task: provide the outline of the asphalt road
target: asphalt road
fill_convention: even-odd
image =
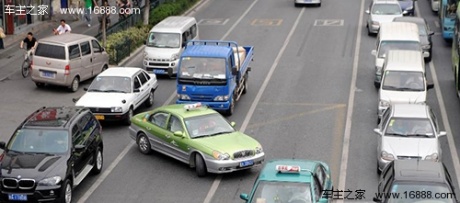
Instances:
[[[364,15],[363,24],[367,17],[361,7],[361,1],[324,1],[321,7],[295,8],[292,1],[263,0],[241,1],[211,1],[193,15],[200,21],[200,39],[222,39],[235,41],[242,45],[255,45],[255,56],[250,74],[249,91],[237,104],[234,115],[228,118],[263,144],[267,159],[288,158],[313,159],[327,162],[331,167],[334,184],[340,190],[355,190],[364,189],[366,199],[357,202],[370,202],[377,188],[378,178],[376,171],[376,149],[377,137],[372,131],[376,124],[377,92],[373,85],[374,59],[370,52],[375,46],[375,37],[368,37],[364,25],[359,25],[360,15]],[[210,202],[223,203],[240,202],[239,193],[249,191],[261,167],[222,176],[210,175],[205,178],[198,178],[193,170],[180,162],[156,153],[149,156],[142,155],[129,138],[127,127],[114,123],[104,125],[104,167],[102,175],[88,177],[74,192],[74,199],[92,203],[137,202],[180,202],[195,203]],[[450,46],[438,35],[434,35],[433,62],[427,66],[427,76],[440,87],[430,90],[428,101],[436,113],[440,123],[449,122],[454,141],[442,138],[443,160],[455,180],[457,176],[453,165],[458,162],[456,148],[460,143],[456,135],[460,133],[459,118],[460,105],[454,89],[450,58]],[[0,123],[0,140],[7,140],[19,123],[34,110],[44,105],[74,105],[70,99],[81,96],[84,92],[69,93],[63,88],[54,87],[38,90],[34,84],[17,73],[0,84],[0,101],[3,106],[0,110],[3,119]],[[354,97],[349,141],[348,155],[343,159],[347,112],[354,62],[358,62],[356,84],[352,89]],[[155,107],[174,102],[175,80],[160,79],[160,85],[155,96]],[[433,30],[439,33],[439,27],[435,26],[436,16],[430,11],[428,1],[418,0],[420,15],[426,18]],[[142,53],[132,59],[126,66],[142,66]],[[346,183],[339,183],[339,176],[345,177]],[[431,69],[435,70],[437,81],[433,77]],[[369,0],[364,3],[364,9],[370,4]],[[446,113],[446,119],[442,115],[443,109]],[[359,50],[359,55],[355,56],[355,50]],[[443,102],[439,102],[439,94]]]

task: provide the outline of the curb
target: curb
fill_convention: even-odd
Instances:
[[[210,0],[199,0],[197,3],[182,14],[181,16],[188,16],[193,13],[200,9],[202,6]],[[142,45],[142,46],[138,48],[133,52],[128,57],[124,59],[119,63],[118,67],[123,67],[124,66],[133,59],[135,55],[136,57],[145,47],[145,45]],[[112,66],[108,66],[111,67],[116,67],[118,66],[114,65]]]

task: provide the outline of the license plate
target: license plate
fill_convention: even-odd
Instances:
[[[161,69],[154,69],[153,72],[154,73],[160,74],[165,73],[165,70]]]
[[[98,120],[104,120],[105,119],[104,115],[95,115],[95,118]]]
[[[52,72],[43,71],[42,73],[42,77],[49,78],[55,78],[55,74]]]
[[[9,200],[20,201],[27,201],[28,199],[27,200],[27,195],[23,194],[8,194],[8,198]]]
[[[248,160],[246,161],[240,162],[240,167],[244,167],[254,165],[254,161],[252,160]]]

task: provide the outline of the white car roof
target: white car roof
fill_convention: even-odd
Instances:
[[[131,77],[143,69],[136,67],[111,67],[113,68],[109,68],[98,75],[99,76],[114,76],[127,77]]]

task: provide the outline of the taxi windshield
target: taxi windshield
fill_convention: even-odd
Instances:
[[[88,89],[88,92],[105,92],[126,93],[131,93],[132,85],[131,80],[132,79],[128,77],[108,76],[97,76],[93,81]]]
[[[12,138],[8,145],[7,150],[14,153],[36,153],[55,154],[64,153],[68,151],[69,147],[69,135],[67,131],[63,130],[32,129],[22,129],[17,131]]]
[[[213,136],[231,133],[235,131],[233,127],[218,113],[213,113],[215,114],[210,114],[206,115],[193,117],[185,119],[184,120],[188,133],[192,139],[195,138]]]
[[[423,72],[407,71],[385,71],[385,74],[383,79],[383,83],[382,90],[397,91],[425,91],[425,87],[424,74]]]
[[[299,203],[309,203],[313,202],[310,184],[306,183],[285,182],[260,181],[252,197],[251,203],[276,203],[280,202]]]
[[[393,194],[399,194],[403,196],[407,195],[407,198],[402,199],[398,198],[390,198],[388,203],[395,203],[403,201],[404,203],[427,202],[427,197],[420,194],[431,194],[432,198],[429,202],[434,203],[454,203],[455,199],[453,193],[449,189],[446,184],[441,184],[425,182],[397,182],[392,185],[391,192]]]

